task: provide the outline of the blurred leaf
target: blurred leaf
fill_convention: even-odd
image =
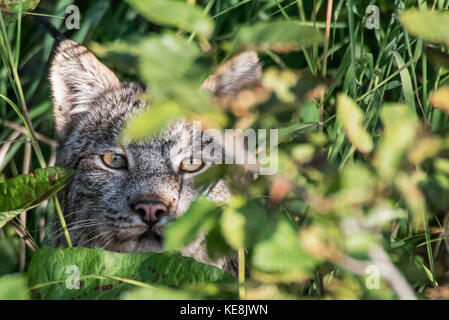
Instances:
[[[298,77],[292,70],[280,70],[272,67],[265,70],[263,74],[263,85],[267,88],[273,90],[282,101],[287,102],[292,102],[295,100],[295,96],[291,90],[292,87],[296,84]]]
[[[441,141],[438,137],[434,136],[428,136],[418,140],[418,141],[414,143],[412,147],[409,151],[407,156],[410,162],[414,164],[420,164],[424,161],[432,158],[436,156],[440,150],[441,146]]]
[[[404,155],[408,148],[415,140],[419,124],[415,113],[408,107],[404,105],[386,105],[381,108],[380,114],[384,127],[384,133],[378,145],[374,160],[374,164],[382,178],[391,179],[397,171],[399,167],[404,159]]]
[[[412,219],[414,230],[422,230],[425,223],[425,219],[427,219],[427,215],[426,202],[424,196],[415,180],[411,177],[404,173],[400,173],[397,177],[395,182],[397,187],[403,196],[406,203],[412,214]]]
[[[76,171],[70,170],[66,170],[61,168],[53,167],[54,168],[37,169],[32,173],[24,175],[20,175],[0,184],[0,227],[2,227],[10,220],[22,212],[26,211],[34,207],[64,187],[70,177],[74,175]]]
[[[226,213],[223,213],[220,219],[220,224],[223,235],[229,245],[236,249],[242,247],[247,248],[251,248],[254,244],[260,232],[260,225],[266,221],[265,213],[263,208],[260,204],[253,200],[246,200],[240,196],[233,196],[231,202],[230,207],[225,209]]]
[[[141,141],[149,138],[153,138],[161,132],[159,131],[170,122],[180,118],[185,113],[178,104],[172,101],[168,101],[151,107],[147,110],[137,114],[128,121],[120,134],[120,138],[123,143],[127,144],[133,141]]]
[[[245,240],[245,225],[246,221],[245,216],[241,213],[235,210],[235,209],[232,205],[226,207],[221,216],[220,220],[222,232],[224,237],[229,245],[230,245],[235,249],[243,248]]]
[[[221,229],[218,223],[206,236],[206,244],[208,256],[214,261],[225,256],[229,256],[234,252],[228,244],[222,234]]]
[[[0,278],[0,300],[28,300],[29,298],[25,275],[21,274],[13,274],[11,275],[4,276]]]
[[[3,19],[6,24],[13,22],[17,19],[19,11],[26,12],[30,12],[34,10],[39,4],[40,0],[22,0],[22,8],[20,8],[21,4],[21,0],[0,0],[0,8],[2,12]]]
[[[167,250],[180,249],[189,244],[196,239],[200,232],[208,232],[215,226],[218,221],[218,216],[219,212],[216,203],[201,197],[192,203],[188,210],[179,218],[168,226],[164,236],[164,246]]]
[[[196,300],[201,298],[183,290],[178,290],[165,288],[152,287],[148,288],[136,288],[128,291],[123,294],[121,300]]]
[[[266,22],[258,23],[252,26],[245,26],[240,29],[236,37],[234,44],[235,49],[238,50],[242,48],[246,48],[256,50],[267,50],[271,49],[275,51],[282,52],[297,50],[309,47],[315,44],[319,45],[322,44],[322,34],[316,29],[312,27],[300,25],[299,22],[290,20],[288,21]]]
[[[429,41],[441,43],[448,43],[449,39],[448,29],[449,30],[449,11],[438,11],[410,9],[401,14],[399,18],[400,21],[404,26],[408,32],[422,39]]]
[[[255,268],[262,271],[270,273],[292,273],[293,276],[300,278],[304,277],[317,263],[317,260],[304,252],[300,246],[298,233],[290,222],[282,218],[276,223],[266,223],[259,226],[261,229],[259,240],[254,248],[252,262]]]
[[[100,249],[77,248],[67,249],[44,248],[34,254],[28,270],[28,276],[34,289],[33,298],[44,299],[116,299],[124,292],[134,287],[133,282],[137,285],[142,286],[141,282],[148,283],[159,286],[173,286],[178,287],[193,283],[224,281],[233,281],[233,276],[217,268],[196,262],[193,258],[182,257],[178,254],[158,253],[116,253]],[[77,268],[79,272],[78,277],[74,276]],[[79,289],[74,288],[75,284],[79,284]]]
[[[351,255],[366,258],[369,256],[369,251],[372,247],[380,242],[379,237],[371,232],[363,230],[359,230],[347,235],[345,235],[344,240],[345,251]]]
[[[449,86],[439,88],[431,93],[429,98],[430,104],[439,109],[447,113],[449,113]]]
[[[200,54],[200,48],[194,43],[185,38],[177,36],[171,33],[166,33],[156,36],[151,36],[142,41],[139,47],[140,52],[139,57],[140,69],[140,73],[150,88],[150,101],[161,102],[168,100],[173,100],[183,107],[195,111],[204,111],[210,104],[206,96],[200,92],[200,78],[204,72],[199,65],[194,63]]]
[[[448,55],[444,53],[439,49],[428,47],[427,46],[426,51],[427,59],[429,63],[433,65],[438,67],[442,67],[449,70],[449,55]]]
[[[316,102],[314,101],[308,101],[300,107],[299,113],[303,122],[313,122],[318,123],[319,121],[319,109]]]
[[[12,273],[18,269],[19,261],[18,256],[19,258],[19,248],[20,240],[16,237],[10,237],[6,238],[0,239],[0,277],[7,274]]]
[[[211,34],[213,27],[213,22],[201,8],[183,1],[175,0],[125,0],[129,3],[147,19],[157,24],[180,28],[187,31],[196,32],[203,36],[207,36]]]
[[[366,166],[361,163],[358,163],[346,166],[341,174],[341,185],[340,189],[335,196],[336,202],[338,206],[360,205],[372,199],[374,192],[373,188],[375,183],[374,176]]]
[[[363,118],[363,113],[354,101],[349,97],[343,94],[339,94],[337,102],[337,119],[342,125],[345,131],[349,141],[362,153],[369,153],[373,148],[373,143],[371,138],[364,128],[362,124]]]
[[[315,149],[312,145],[308,144],[298,144],[293,148],[292,152],[292,156],[294,160],[302,164],[311,161],[315,153]]]
[[[440,158],[436,158],[434,162],[435,168],[440,171],[445,173],[445,174],[449,175],[449,159]]]

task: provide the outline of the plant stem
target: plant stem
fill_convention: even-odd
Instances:
[[[245,299],[246,292],[245,291],[245,257],[244,248],[239,248],[238,251],[238,273],[239,293],[239,299]]]
[[[324,79],[326,77],[327,69],[327,61],[329,44],[330,32],[330,27],[331,23],[332,15],[333,0],[328,0],[327,12],[326,19],[326,23],[325,36],[324,47],[323,64],[322,75]]]

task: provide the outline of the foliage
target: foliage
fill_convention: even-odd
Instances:
[[[153,90],[146,98],[154,107],[129,123],[122,133],[124,140],[146,138],[156,133],[166,123],[180,116],[205,121],[208,127],[279,129],[277,173],[242,182],[242,173],[234,168],[206,172],[205,180],[228,174],[234,194],[227,205],[216,205],[202,198],[193,203],[187,213],[170,226],[163,241],[168,249],[177,250],[189,243],[200,233],[207,233],[207,250],[213,257],[238,251],[240,276],[246,268],[245,290],[238,290],[237,281],[218,269],[172,253],[122,254],[96,249],[40,249],[34,253],[17,245],[18,237],[10,222],[0,230],[0,254],[8,263],[0,274],[22,272],[0,278],[0,298],[23,299],[29,294],[23,288],[33,289],[30,298],[139,299],[246,298],[251,299],[315,298],[346,299],[447,298],[448,251],[449,167],[449,111],[448,1],[334,1],[331,19],[326,23],[326,1],[197,1],[155,0],[116,2],[107,0],[75,2],[82,12],[81,29],[66,32],[70,38],[85,44],[123,79],[143,81]],[[57,168],[39,169],[53,164],[55,134],[51,118],[51,103],[46,83],[46,65],[53,43],[27,16],[21,18],[6,25],[0,19],[0,52],[3,66],[0,72],[0,156],[1,180],[7,180],[0,185],[0,224],[26,210],[29,235],[42,247],[40,222],[48,219],[57,203],[43,200],[63,186],[70,173]],[[257,50],[264,68],[263,88],[249,88],[223,105],[200,93],[199,85],[214,68],[245,49]],[[67,290],[60,284],[67,278],[66,267],[77,264],[86,277],[80,290]],[[54,6],[43,0],[35,12],[61,16],[72,1],[60,0]],[[380,29],[368,29],[366,7],[375,2],[380,8]],[[1,191],[14,187],[19,196],[5,197]],[[19,172],[35,171],[35,176],[20,176]],[[54,18],[53,23],[62,28],[62,21]],[[22,256],[25,252],[28,259],[15,263]],[[377,271],[381,277],[378,283],[374,277]]]

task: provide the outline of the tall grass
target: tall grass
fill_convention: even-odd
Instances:
[[[208,53],[214,66],[218,65],[232,53],[231,44],[240,29],[262,22],[299,20],[300,24],[314,27],[325,35],[323,43],[307,47],[299,43],[300,50],[285,52],[267,49],[260,53],[265,70],[274,67],[280,70],[305,70],[326,85],[326,90],[305,105],[300,104],[292,117],[300,122],[314,122],[318,125],[295,136],[289,141],[293,144],[304,145],[317,133],[324,133],[328,142],[317,147],[317,153],[323,153],[327,167],[325,172],[313,171],[304,173],[301,179],[307,186],[319,180],[328,195],[339,190],[342,182],[333,178],[357,163],[363,163],[370,167],[373,156],[359,151],[347,137],[347,132],[336,116],[337,95],[343,93],[357,103],[363,113],[362,126],[377,143],[384,134],[381,110],[386,103],[404,103],[410,108],[429,133],[445,135],[449,127],[449,115],[429,105],[429,92],[449,84],[449,72],[443,67],[435,64],[426,54],[429,43],[408,33],[393,14],[397,14],[416,5],[416,1],[399,0],[391,1],[313,0],[274,0],[258,1],[211,0],[197,2],[213,19],[215,26],[208,43],[213,49]],[[0,55],[3,63],[0,73],[0,181],[41,168],[54,165],[56,138],[51,112],[51,103],[48,80],[48,67],[54,41],[25,14],[22,18],[20,10],[17,20],[6,25],[0,16]],[[415,229],[412,209],[407,207],[408,218],[394,220],[382,234],[390,247],[390,258],[406,276],[415,293],[420,296],[427,289],[447,283],[448,274],[447,255],[447,199],[440,199],[443,204],[439,207],[432,202],[438,202],[438,194],[424,194],[429,203],[422,229]],[[66,30],[67,37],[93,48],[97,44],[118,43],[126,39],[160,32],[160,27],[147,21],[125,2],[109,0],[93,1],[77,1],[61,0],[53,4],[43,1],[35,12],[50,16],[53,24],[64,31],[65,8],[73,2],[79,6],[82,14],[81,30]],[[56,211],[64,227],[62,214],[57,201],[55,196],[31,212],[18,218],[0,231],[0,257],[5,256],[5,263],[0,275],[21,271],[27,268],[33,250],[44,245],[46,226]],[[332,297],[342,298],[353,297],[343,290],[352,284],[340,279],[347,269],[332,268],[331,264],[323,263],[302,286],[302,295],[320,297],[330,293]],[[314,226],[323,217],[303,199],[297,190],[292,192],[295,200],[290,202],[286,198],[280,207],[301,228]],[[366,7],[374,2],[381,7],[380,30],[366,29]],[[139,75],[135,70],[105,56],[104,60],[122,79],[137,80]],[[377,196],[382,200],[395,202],[392,207],[403,207],[407,199],[396,190],[386,197],[387,190]],[[449,1],[419,1],[419,7],[431,10],[448,10]],[[418,165],[408,172],[427,174],[433,173],[434,168]],[[419,183],[435,186],[437,181],[444,185],[438,177],[430,182],[424,179]],[[268,116],[261,117],[259,126],[275,121]],[[277,115],[281,120],[277,124],[287,127],[291,122]],[[417,265],[424,271],[418,275],[409,265]],[[241,284],[245,281],[242,264],[238,279]],[[245,261],[244,249],[239,249],[239,260]],[[194,42],[198,34],[190,33],[189,39]],[[240,286],[240,297],[249,294]],[[438,193],[442,188],[438,186],[430,191]],[[438,48],[444,53],[448,49]]]

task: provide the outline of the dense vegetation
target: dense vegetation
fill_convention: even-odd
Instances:
[[[214,0],[40,1],[15,1],[3,0],[0,21],[0,206],[0,298],[149,299],[206,298],[287,299],[309,298],[346,299],[449,298],[448,278],[449,186],[449,0],[392,1],[312,0]],[[130,128],[128,135],[148,135],[175,116],[201,120],[210,127],[279,129],[278,173],[259,177],[252,182],[235,179],[233,200],[222,208],[200,198],[168,231],[165,241],[167,254],[117,254],[98,249],[45,249],[51,217],[60,214],[55,196],[73,173],[54,167],[56,141],[47,71],[54,41],[28,15],[43,14],[68,37],[85,45],[122,78],[144,82],[152,89],[148,100],[154,107]],[[264,66],[263,89],[250,90],[221,106],[198,92],[199,85],[214,68],[244,49],[256,50]],[[217,253],[239,252],[239,276],[236,280],[224,272],[179,256],[175,251],[187,244],[199,231],[208,233],[208,250]],[[66,7],[74,3],[81,11],[80,29],[65,30]],[[235,167],[208,172],[205,179],[236,175]],[[379,28],[368,28],[376,14],[365,9],[374,3],[379,9]],[[81,282],[73,282],[71,264],[81,269]],[[81,285],[78,291],[61,284]]]

